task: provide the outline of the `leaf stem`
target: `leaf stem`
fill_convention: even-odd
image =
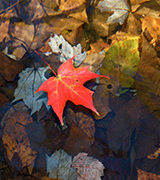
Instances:
[[[54,74],[56,77],[57,75],[53,69],[51,67],[44,59],[36,50],[34,50],[36,54],[40,57],[41,57],[41,58],[48,66]]]

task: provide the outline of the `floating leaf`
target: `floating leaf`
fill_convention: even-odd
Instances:
[[[90,109],[96,113],[97,115],[98,113],[93,104],[92,97],[93,91],[92,91],[88,89],[83,86],[85,82],[94,78],[101,77],[109,78],[107,76],[99,75],[95,73],[90,72],[89,70],[89,66],[85,67],[75,68],[72,63],[74,58],[73,56],[72,58],[67,61],[60,66],[58,70],[58,73],[56,77],[51,77],[40,86],[35,92],[36,93],[40,91],[46,91],[48,95],[48,105],[51,105],[53,109],[57,115],[62,125],[64,124],[63,121],[63,110],[68,100],[71,101],[77,105],[82,105]]]

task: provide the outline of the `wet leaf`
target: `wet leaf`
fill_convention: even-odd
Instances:
[[[160,8],[160,4],[159,0],[151,0],[147,2],[145,2],[142,4],[141,4],[140,8],[137,9],[136,14],[141,15],[143,17],[145,17],[146,16],[155,18],[160,19],[159,14]]]
[[[151,0],[130,0],[130,2],[132,5],[139,4],[149,1]]]
[[[114,11],[114,14],[109,17],[106,23],[108,24],[117,23],[117,21],[121,25],[123,24],[125,19],[126,19],[128,15],[129,7],[126,1],[124,0],[119,0],[115,1],[109,0],[106,0],[99,2],[98,7],[101,11]]]
[[[91,54],[86,57],[82,63],[80,67],[89,66],[89,70],[92,72],[97,72],[98,71],[103,60],[105,56],[105,54],[104,53],[100,54],[94,53],[95,54]]]
[[[160,175],[159,175],[149,172],[144,171],[138,168],[137,167],[138,179],[139,180],[158,180],[160,177]]]
[[[70,0],[61,0],[60,5],[59,3],[59,8],[63,11],[75,10],[77,8],[81,6],[86,3],[86,0],[76,0],[78,1]]]
[[[52,50],[52,52],[56,53],[60,53],[60,60],[61,62],[65,62],[69,59],[73,57],[75,55],[76,55],[75,60],[74,62],[76,66],[79,66],[85,58],[86,56],[86,52],[81,53],[82,49],[80,44],[76,45],[78,46],[73,46],[73,47],[64,39],[62,35],[58,36],[55,33],[54,37],[50,37],[50,42],[48,43]]]
[[[119,82],[122,87],[130,88],[133,85],[134,81],[133,77],[134,77],[137,71],[137,66],[140,60],[139,55],[138,47],[139,37],[135,37],[133,38],[121,41],[112,45],[106,53],[105,57],[102,63],[101,70],[100,68],[101,74],[108,74],[109,76],[114,78],[114,71],[117,69],[119,71],[119,75],[118,76]]]
[[[158,148],[154,153],[147,156],[148,159],[155,159],[159,157],[160,152],[160,148]]]
[[[104,172],[103,171],[105,167],[104,166],[98,159],[88,156],[87,155],[89,154],[85,153],[79,153],[78,155],[73,158],[72,167],[76,168],[77,169],[77,173],[78,175],[77,180],[85,179],[90,180],[96,179],[97,180],[101,180],[101,178],[100,177],[104,175]]]
[[[140,20],[135,17],[133,13],[130,12],[128,17],[127,20],[126,24],[127,23],[125,30],[128,34],[136,35],[140,35],[142,30],[141,28],[141,24]]]
[[[119,31],[117,31],[115,35],[114,33],[111,37],[108,38],[111,40],[112,40],[111,45],[112,45],[120,41],[122,41],[127,40],[132,38],[136,38],[137,36],[129,34],[125,32]]]
[[[107,82],[104,80],[100,80],[99,84],[96,88],[96,90],[93,96],[94,98],[93,103],[94,101],[94,105],[98,111],[100,115],[101,116],[98,116],[94,114],[94,115],[96,118],[97,119],[101,119],[105,117],[108,113],[109,111],[110,113],[109,100],[109,87],[108,89]],[[110,83],[109,81],[108,84]]]
[[[45,176],[40,179],[42,180],[62,180],[57,178],[46,177]]]
[[[149,44],[149,43],[144,36],[142,40],[142,47],[141,60],[140,60],[138,68],[139,76],[137,74],[136,79],[136,85],[137,93],[138,97],[142,100],[144,104],[148,106],[151,110],[159,110],[159,105],[160,105],[159,101],[160,91],[160,71],[158,67],[157,69],[157,52],[155,51],[153,46]]]
[[[23,57],[26,52],[27,51],[25,50],[29,48],[33,40],[34,36],[34,25],[32,24],[26,24],[23,22],[18,22],[10,24],[9,33],[9,34],[12,38],[13,39],[9,40],[7,44],[8,44],[3,52],[11,58],[18,61]],[[26,46],[26,49],[22,46],[22,44],[26,44],[29,46]],[[12,51],[10,52],[8,52],[8,49],[12,49]]]
[[[45,13],[43,8],[40,2],[36,0],[30,0],[29,2],[27,1],[20,2],[17,6],[17,8],[18,14],[21,19],[23,19],[23,21],[27,23],[31,23],[36,20],[39,19],[41,19],[44,15]]]
[[[147,30],[149,34],[148,36],[150,35],[152,39],[150,43],[152,44],[153,43],[157,40],[160,35],[160,20],[152,17],[145,17],[142,22],[142,30],[146,36],[147,38],[147,32],[146,32]]]
[[[94,141],[95,131],[95,123],[92,117],[90,110],[85,108],[82,106],[75,106],[68,103],[66,110],[64,115],[66,124],[67,124],[70,129],[68,136],[66,140],[65,145],[63,148],[66,152],[73,155],[73,156],[80,152],[78,151],[88,152],[92,145]],[[84,140],[85,138],[85,142]]]
[[[55,154],[54,152],[50,158],[47,154],[46,156],[47,160],[46,158],[47,166],[47,172],[49,173],[49,177],[54,178],[70,180],[75,180],[77,176],[76,170],[73,168],[71,168],[72,161],[72,157],[68,155],[65,151],[60,149],[60,150],[55,152]]]
[[[35,92],[36,93],[40,91],[44,91],[47,92],[48,96],[48,105],[51,105],[53,110],[54,110],[59,119],[61,124],[64,125],[63,118],[63,111],[65,107],[67,101],[71,101],[72,102],[76,104],[74,105],[82,105],[87,108],[93,110],[97,115],[98,113],[94,106],[92,101],[92,97],[93,91],[90,90],[83,86],[86,81],[99,77],[110,78],[107,76],[99,75],[95,73],[93,73],[89,71],[89,67],[83,67],[75,68],[73,65],[73,61],[74,57],[72,57],[72,58],[68,60],[61,65],[58,70],[57,76],[55,77],[51,77],[42,84]]]
[[[9,21],[10,22],[9,20],[3,21],[1,18],[0,23],[0,30],[1,28],[0,35],[0,42],[2,42],[4,38],[8,37]]]
[[[63,36],[68,43],[69,43],[73,46],[78,45],[76,44],[81,44],[83,50],[87,49],[86,48],[86,44],[87,44],[85,37],[85,35],[83,29],[83,25],[79,26],[79,27],[75,29],[70,32],[66,32],[68,33],[65,35],[63,35]]]
[[[19,63],[11,59],[5,55],[1,52],[0,53],[0,65],[1,63],[0,69],[0,73],[5,80],[8,81],[13,81],[15,78],[21,71],[23,67],[24,66]]]
[[[13,101],[13,102],[23,99],[24,103],[28,106],[29,109],[31,109],[31,114],[36,113],[34,112],[39,111],[43,103],[45,104],[48,109],[50,107],[48,106],[47,105],[47,96],[42,92],[35,94],[34,93],[38,88],[47,78],[45,77],[45,73],[49,67],[47,66],[48,67],[43,67],[35,69],[31,68],[27,68],[20,73],[19,76],[20,78],[18,82],[18,86],[15,90],[14,94],[15,98]]]
[[[91,31],[94,35],[94,36],[96,35],[95,32],[94,32],[95,30],[97,34],[101,37],[107,37],[105,36],[109,35],[110,28],[106,23],[106,22],[108,18],[111,14],[110,12],[102,12],[97,8],[93,9],[88,15],[88,19],[90,23],[91,28],[90,33]],[[97,37],[97,39],[98,41],[99,37]],[[90,42],[94,42],[96,41],[92,41]],[[94,30],[93,32],[93,28]]]
[[[116,112],[114,117],[111,122],[110,121],[106,131],[106,132],[108,143],[109,148],[113,151],[117,151],[120,150],[125,152],[129,152],[128,151],[131,145],[131,136],[133,132],[137,126],[139,122],[140,114],[140,109],[143,105],[140,100],[136,97],[134,97],[128,102],[124,103],[124,105],[121,105],[117,112]],[[112,102],[110,102],[109,106],[110,106],[112,110]],[[117,99],[116,103],[118,101]]]
[[[77,11],[72,13],[69,13],[69,16],[81,21],[88,23],[88,19],[86,10],[85,7],[82,11],[78,11],[77,13]]]
[[[32,118],[29,118],[29,114],[24,112],[14,112],[12,116],[5,120],[4,124],[2,125],[4,126],[3,131],[3,135],[2,139],[7,152],[8,159],[11,161],[12,165],[18,169],[29,165],[34,161],[37,156],[37,153],[31,149],[30,144],[30,142],[27,136],[27,134],[23,125],[25,125],[30,122],[34,122],[32,120]]]
[[[1,106],[10,100],[4,95],[4,94],[0,92],[0,106]]]
[[[99,39],[96,43],[90,44],[91,49],[88,51],[87,50],[87,54],[99,53],[100,52],[103,50],[106,52],[109,48],[111,46],[105,42],[101,39]]]

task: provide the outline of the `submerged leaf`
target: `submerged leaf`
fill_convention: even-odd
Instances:
[[[151,36],[152,39],[150,43],[153,43],[159,38],[160,34],[160,20],[156,18],[150,17],[146,17],[143,19],[142,26],[142,30],[147,38],[147,34],[148,32],[149,36]]]
[[[60,4],[59,8],[63,11],[67,11],[74,10],[79,7],[86,3],[86,0],[76,0],[78,1],[72,0],[61,0],[60,3]]]
[[[149,172],[144,171],[138,168],[137,169],[138,180],[156,180],[160,179],[160,175],[159,175]]]
[[[59,36],[55,34],[54,37],[50,37],[50,42],[48,43],[51,48],[53,52],[58,53],[60,53],[60,61],[63,62],[64,62],[71,58],[75,55],[76,55],[75,60],[75,62],[74,60],[76,66],[80,65],[84,59],[85,59],[87,54],[86,53],[86,52],[81,53],[82,49],[82,48],[80,44],[77,44],[77,46],[73,46],[73,47],[64,39],[62,35]]]
[[[129,7],[127,3],[126,4],[125,0],[115,0],[117,1],[109,0],[103,0],[105,1],[102,1],[98,4],[98,8],[102,11],[114,11],[114,14],[109,17],[106,23],[109,24],[116,23],[118,22],[121,26],[124,22],[124,21],[128,15]]]
[[[73,167],[77,169],[78,169],[77,172],[78,175],[77,180],[81,180],[85,179],[90,180],[101,180],[101,178],[100,177],[104,175],[103,171],[105,168],[103,164],[97,159],[92,157],[86,156],[89,154],[85,153],[79,153],[78,155],[74,157],[73,161],[72,166]]]
[[[47,96],[45,96],[43,92],[42,92],[38,94],[34,94],[34,93],[41,84],[46,80],[45,73],[49,67],[47,66],[48,67],[43,67],[35,69],[31,68],[27,68],[20,73],[19,76],[20,78],[18,82],[18,86],[15,90],[14,94],[15,98],[13,101],[13,102],[23,99],[24,103],[32,110],[31,113],[32,114],[36,112],[37,111],[39,111],[43,103],[45,104],[46,108],[49,108],[49,106],[47,106]],[[46,97],[41,97],[44,96]]]
[[[37,156],[37,155],[36,151],[32,150],[30,146],[30,142],[24,127],[23,125],[25,125],[33,122],[32,118],[29,118],[29,113],[25,112],[14,112],[9,118],[5,118],[8,116],[5,116],[4,122],[3,127],[4,125],[3,132],[3,136],[2,138],[4,145],[5,146],[8,158],[11,162],[14,167],[18,168],[18,169],[29,165],[34,161]]]
[[[143,35],[142,42],[142,46],[141,59],[138,66],[138,70],[139,76],[137,74],[135,84],[136,85],[137,93],[138,96],[144,104],[150,108],[150,110],[160,110],[160,71],[158,66],[158,62],[157,53],[152,45],[148,42],[144,36]]]
[[[77,175],[76,170],[73,168],[71,168],[72,161],[72,157],[68,155],[65,151],[60,149],[60,150],[55,152],[55,154],[54,152],[50,158],[47,154],[46,156],[47,172],[49,173],[49,177],[54,178],[56,178],[66,180],[75,180]]]
[[[111,46],[109,50],[107,51],[104,59],[102,63],[101,72],[101,74],[108,75],[114,78],[114,71],[117,69],[119,72],[118,78],[121,86],[126,88],[130,88],[134,82],[133,76],[134,77],[137,71],[137,66],[140,60],[138,48],[139,37],[137,35],[136,37],[118,42]]]

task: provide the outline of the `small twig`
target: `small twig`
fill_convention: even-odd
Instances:
[[[21,0],[19,1],[7,8],[1,11],[0,10],[0,14],[1,14],[8,10],[12,8],[18,4],[22,1],[24,0]]]

